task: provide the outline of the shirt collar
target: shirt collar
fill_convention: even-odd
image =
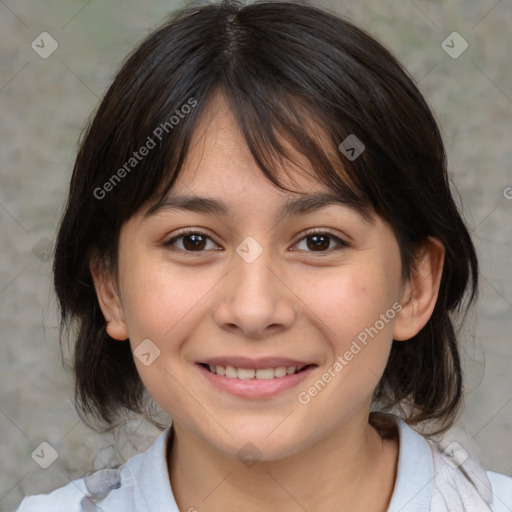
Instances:
[[[425,438],[408,426],[404,420],[396,416],[390,414],[397,425],[399,440],[399,449],[397,475],[392,497],[387,512],[424,512],[430,510],[434,476],[434,470],[431,450]],[[167,449],[172,433],[172,426],[161,433],[139,461],[139,468],[131,467],[131,474],[137,479],[136,492],[141,496],[134,497],[136,502],[143,501],[148,510],[166,510],[170,512],[179,512],[171,487],[167,461]]]
[[[387,512],[425,512],[430,510],[434,480],[434,469],[431,449],[425,438],[408,426],[404,420],[391,414],[398,428],[399,440],[399,452],[396,482]]]
[[[179,512],[172,490],[169,476],[167,460],[167,449],[169,441],[173,431],[171,426],[162,432],[149,448],[142,454],[142,458],[138,462],[138,464],[134,464],[129,467],[130,477],[135,479],[133,500],[135,503],[135,511],[158,510],[164,510],[168,512]],[[130,461],[126,464],[130,466]]]

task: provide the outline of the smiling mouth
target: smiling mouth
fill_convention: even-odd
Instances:
[[[308,368],[315,366],[310,364],[299,367],[297,366],[284,366],[264,368],[241,368],[230,366],[213,365],[204,363],[199,364],[211,373],[230,379],[251,380],[264,380],[279,379],[302,372]]]

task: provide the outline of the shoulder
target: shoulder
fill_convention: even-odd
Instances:
[[[512,476],[496,473],[491,471],[487,471],[487,475],[491,483],[493,496],[493,508],[494,512],[510,512],[512,505]]]
[[[178,511],[170,486],[169,477],[167,470],[166,449],[170,428],[161,433],[147,450],[131,458],[117,469],[104,469],[87,474],[83,477],[74,480],[48,494],[42,494],[25,497],[16,512],[91,512],[101,510],[112,512],[118,511],[127,512],[166,509],[172,512]]]
[[[405,421],[398,417],[388,416],[396,423],[399,433],[399,451],[396,483],[389,511],[396,512],[430,510],[438,512],[458,511],[466,510],[470,512],[512,512],[512,477],[486,470],[481,465],[477,459],[472,457],[456,439],[461,440],[458,433],[450,432],[435,440],[427,438],[407,425]]]
[[[88,492],[86,487],[84,478],[80,478],[72,481],[68,484],[55,490],[48,494],[40,494],[25,497],[22,501],[16,512],[70,512],[81,511],[81,507],[80,502],[82,497],[86,496]]]
[[[115,469],[105,469],[90,473],[82,477],[71,481],[66,485],[56,489],[50,493],[34,495],[25,497],[16,512],[87,512],[96,510],[95,503],[104,498],[109,494],[111,490],[123,488],[123,495],[126,487],[126,473],[122,475],[121,470]]]

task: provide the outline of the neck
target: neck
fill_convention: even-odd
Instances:
[[[395,480],[398,454],[397,438],[385,439],[363,417],[363,421],[355,419],[308,448],[284,459],[269,461],[259,461],[252,465],[244,465],[240,460],[226,455],[197,437],[178,423],[173,424],[174,435],[169,447],[168,462],[173,492],[179,508],[185,511],[204,510],[210,512],[229,512],[237,510],[248,512],[264,511],[295,512],[301,508],[313,512],[332,510],[358,512],[385,512],[391,499]]]

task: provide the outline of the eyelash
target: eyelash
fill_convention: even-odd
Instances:
[[[337,247],[329,249],[325,251],[304,251],[306,252],[310,252],[318,256],[321,256],[326,254],[330,254],[341,249],[349,247],[349,244],[339,237],[328,231],[316,229],[306,233],[295,245],[310,237],[317,235],[324,235],[338,243]],[[213,241],[211,237],[201,231],[190,230],[182,232],[175,236],[164,242],[163,245],[174,250],[182,252],[189,255],[204,253],[207,250],[191,251],[184,249],[180,249],[173,246],[175,242],[188,236],[194,235],[198,235],[210,240]]]

